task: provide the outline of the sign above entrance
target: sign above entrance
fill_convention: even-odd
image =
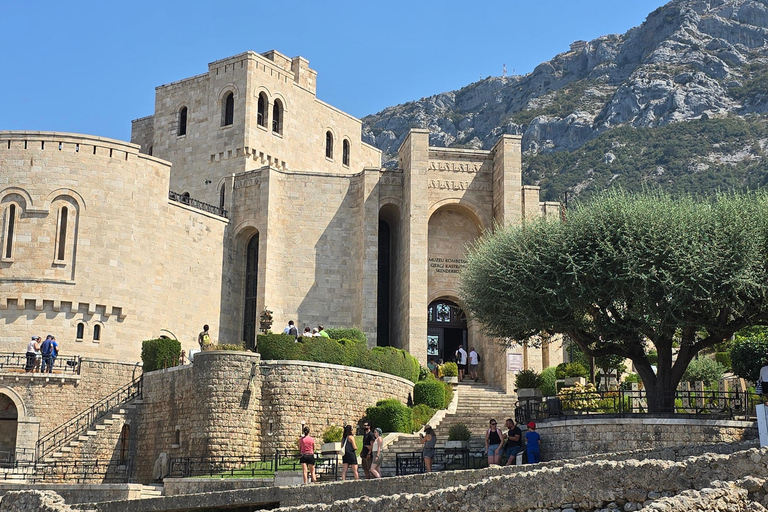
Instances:
[[[440,273],[454,273],[458,274],[466,265],[467,261],[463,259],[453,258],[440,258],[437,257],[433,258],[429,258],[429,270]]]

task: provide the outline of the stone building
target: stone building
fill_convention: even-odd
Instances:
[[[381,169],[381,152],[361,141],[361,121],[317,99],[316,73],[301,56],[291,59],[274,50],[263,54],[248,52],[208,64],[207,73],[158,87],[153,115],[133,121],[131,144],[83,135],[36,132],[0,132],[0,237],[0,350],[23,352],[30,335],[51,331],[57,334],[65,352],[125,361],[138,360],[141,340],[171,331],[187,350],[194,348],[203,323],[209,324],[216,341],[253,343],[258,329],[258,313],[266,308],[274,312],[275,331],[294,319],[298,326],[358,326],[368,334],[370,343],[407,349],[425,365],[429,359],[451,360],[458,345],[475,346],[482,355],[483,378],[505,389],[512,389],[511,369],[524,365],[539,369],[562,361],[562,350],[506,351],[482,335],[480,326],[462,312],[456,285],[468,245],[493,226],[521,224],[526,219],[557,213],[557,204],[540,202],[538,188],[522,186],[520,136],[503,135],[490,151],[430,147],[427,130],[412,130],[400,149],[398,169]]]

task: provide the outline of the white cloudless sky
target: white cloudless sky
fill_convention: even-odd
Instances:
[[[29,130],[74,132],[130,140],[130,120],[154,113],[154,87],[206,72],[208,63],[249,50],[264,52],[274,48],[290,57],[302,55],[318,73],[317,95],[322,100],[359,118],[390,106],[462,87],[482,77],[501,75],[505,63],[509,74],[524,74],[563,51],[575,40],[590,40],[605,34],[622,33],[642,23],[648,14],[666,2],[659,0],[544,0],[442,1],[424,0],[358,1],[240,0],[200,1],[47,1],[27,0],[0,2],[0,130]]]

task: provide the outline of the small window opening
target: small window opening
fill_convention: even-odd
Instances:
[[[129,447],[130,433],[130,427],[128,424],[124,424],[121,431],[120,440],[120,448],[119,463],[122,465],[126,464],[128,460]]]
[[[101,333],[101,326],[97,324],[98,325],[94,325],[93,338],[94,341],[100,341]]]
[[[332,159],[333,157],[333,136],[331,132],[327,130],[326,135],[326,157]]]
[[[62,261],[65,259],[66,238],[67,234],[68,208],[63,206],[61,209],[58,241],[57,260]]]
[[[224,209],[225,199],[226,188],[226,184],[222,184],[220,191],[219,203],[219,207],[220,209]]]
[[[5,245],[4,258],[9,259],[12,257],[13,241],[15,227],[16,205],[11,203],[7,211],[7,227],[5,235]]]
[[[153,155],[153,146],[150,146],[148,151],[148,155],[151,156]]]
[[[81,322],[77,324],[76,331],[76,339],[81,340],[83,339],[84,335],[84,324]]]
[[[175,432],[174,444],[179,445],[180,445],[180,429],[176,429]]]
[[[260,93],[258,98],[257,119],[257,123],[259,126],[266,127],[267,125],[267,114],[266,116],[267,102],[266,97],[264,93]]]
[[[179,117],[178,136],[186,135],[187,129],[187,114],[188,110],[187,107],[182,107],[179,113]]]
[[[343,165],[348,166],[349,166],[350,158],[350,143],[346,138],[343,142],[343,148],[342,161]]]
[[[229,93],[226,97],[224,103],[224,110],[223,121],[222,126],[228,126],[233,124],[234,112],[234,93]]]
[[[273,108],[272,131],[277,134],[282,134],[282,119],[283,109],[282,104],[280,100],[275,100]]]

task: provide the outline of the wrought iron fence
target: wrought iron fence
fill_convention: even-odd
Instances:
[[[485,467],[488,458],[483,453],[472,453],[468,448],[460,449],[444,449],[435,449],[435,454],[432,460],[432,472],[452,470],[471,469]],[[426,471],[422,452],[398,452],[396,456],[395,472],[396,476],[422,473]]]
[[[576,415],[627,415],[649,413],[647,395],[644,390],[618,390],[611,391],[561,392],[558,396],[542,399],[519,401],[515,411],[516,422],[524,424],[532,420],[541,420],[546,418]],[[674,404],[665,414],[716,419],[748,419],[754,416],[755,405],[761,402],[760,396],[746,391],[723,391],[677,390],[668,402]]]
[[[52,453],[57,449],[85,432],[100,419],[117,409],[131,400],[142,396],[143,384],[142,376],[140,376],[79,414],[39,439],[37,443],[37,460],[41,460]]]
[[[214,206],[192,198],[186,195],[171,191],[169,191],[169,199],[176,202],[190,206],[194,208],[226,218],[228,218],[228,212],[226,209]]]
[[[53,359],[52,374],[69,374],[80,375],[80,356],[74,355],[71,356],[60,354]],[[0,371],[26,371],[28,361],[26,353],[0,353]],[[35,360],[33,367],[33,373],[40,373],[42,357],[38,356]]]
[[[127,483],[131,481],[133,476],[133,462],[130,458],[122,461],[93,459],[82,459],[71,461],[54,461],[36,464],[33,472],[26,477],[27,481],[63,482],[70,483]]]
[[[182,478],[200,476],[225,478],[230,477],[249,478],[255,478],[259,477],[270,478],[278,471],[293,471],[301,469],[300,454],[287,450],[277,450],[274,455],[251,456],[193,457],[170,458],[169,476]],[[337,480],[338,475],[337,457],[315,454],[315,468],[319,479]]]

